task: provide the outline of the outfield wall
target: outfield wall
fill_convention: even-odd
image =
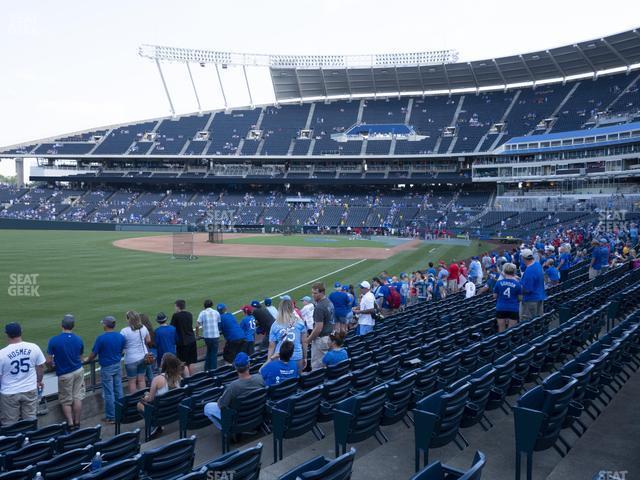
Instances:
[[[0,229],[50,230],[107,231],[126,231],[149,232],[184,232],[188,231],[188,225],[151,225],[129,224],[97,223],[82,222],[60,221],[27,220],[17,219],[0,219]]]

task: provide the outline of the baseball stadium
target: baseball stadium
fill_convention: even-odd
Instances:
[[[541,36],[538,49],[466,59],[455,49],[360,54],[287,54],[249,53],[138,42],[132,47],[167,106],[167,115],[87,128],[0,147],[0,163],[15,165],[15,178],[0,177],[0,265],[3,341],[0,352],[0,479],[277,479],[548,480],[621,479],[640,477],[640,420],[636,407],[640,392],[640,295],[640,27],[551,47]],[[179,69],[194,107],[181,110],[168,73]],[[212,90],[220,101],[216,108],[203,107]],[[265,83],[272,99],[256,101]],[[247,101],[231,100],[239,89]]]

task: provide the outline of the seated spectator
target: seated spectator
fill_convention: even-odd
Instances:
[[[216,428],[221,429],[221,411],[229,406],[233,400],[265,386],[262,374],[249,374],[250,364],[250,360],[248,355],[244,352],[239,352],[232,363],[238,374],[238,378],[227,385],[223,393],[220,397],[217,402],[211,402],[206,404],[204,408],[204,413],[212,422]]]
[[[275,353],[265,364],[260,370],[266,386],[271,386],[289,378],[297,378],[299,375],[298,365],[296,361],[290,360],[294,352],[294,347],[293,342],[286,340],[280,346],[279,353]]]
[[[173,353],[165,353],[161,361],[160,374],[155,376],[152,381],[149,392],[145,393],[141,400],[137,405],[137,409],[141,412],[144,412],[144,404],[153,402],[155,398],[164,395],[170,391],[180,387],[181,381],[184,377],[188,377],[188,371],[183,363]],[[162,427],[156,427],[151,433],[152,437],[162,432]]]
[[[550,286],[558,285],[560,283],[561,275],[559,270],[555,267],[553,259],[549,259],[544,263],[545,271],[545,276],[547,280],[547,285]]]
[[[338,363],[348,358],[347,351],[343,348],[345,335],[344,332],[333,332],[330,336],[330,340],[329,351],[323,356],[322,363],[326,366],[330,366]]]

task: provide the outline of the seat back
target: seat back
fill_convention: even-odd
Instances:
[[[300,389],[306,389],[315,387],[322,384],[324,382],[326,375],[326,369],[322,368],[308,373],[304,373],[300,376],[298,380]]]
[[[76,449],[60,454],[49,460],[38,462],[36,466],[36,471],[41,472],[44,477],[48,480],[61,480],[71,478],[81,474],[85,468],[86,464],[90,463],[94,453],[93,445],[82,448]]]
[[[25,433],[25,436],[29,438],[29,442],[47,441],[48,440],[63,435],[67,434],[67,423],[65,422],[55,424],[51,424],[36,430],[29,431]]]
[[[98,426],[78,430],[65,435],[57,436],[56,443],[56,448],[57,452],[61,453],[77,449],[81,449],[89,445],[92,445],[101,440],[101,425],[96,425]]]
[[[387,425],[397,422],[402,419],[407,413],[412,400],[414,387],[417,376],[413,371],[404,375],[399,380],[391,381],[386,384],[388,388],[387,393],[387,401],[382,424]]]
[[[378,367],[377,376],[380,381],[386,381],[390,380],[394,378],[399,368],[400,364],[401,356],[399,355],[394,355],[394,356],[387,358],[382,361],[378,362]]]
[[[283,434],[284,438],[293,438],[301,435],[309,431],[316,425],[322,399],[323,386],[319,386],[302,392],[282,400],[273,407],[288,413]]]
[[[353,415],[346,430],[346,438],[340,439],[342,444],[359,442],[373,435],[379,428],[384,410],[388,389],[386,385],[382,385],[369,391],[344,400],[335,406],[336,410],[345,410]],[[336,416],[334,416],[334,422],[338,422],[341,420]],[[338,441],[338,434],[336,431],[336,441]]]
[[[33,442],[17,450],[5,453],[2,458],[4,464],[4,468],[6,471],[22,469],[48,459],[52,458],[55,453],[54,446],[54,439],[49,439],[51,440],[40,442]]]
[[[440,368],[440,361],[434,361],[416,370],[415,393],[417,398],[422,398],[431,394],[437,389],[437,379]]]
[[[186,474],[192,469],[195,455],[195,445],[196,437],[193,436],[189,438],[176,440],[161,447],[143,452],[141,459],[141,469],[144,474],[153,479],[170,479],[182,474]]]
[[[345,374],[349,371],[351,367],[351,363],[350,359],[345,359],[333,365],[327,367],[326,372],[327,379],[332,380],[340,377]]]
[[[378,370],[378,363],[373,363],[359,370],[352,371],[351,379],[352,377],[351,386],[352,389],[358,391],[363,391],[368,389],[372,387],[375,383]]]
[[[453,440],[457,433],[463,416],[465,407],[468,400],[471,385],[467,382],[460,382],[455,390],[448,392],[440,390],[423,399],[417,404],[416,408],[434,415],[438,418],[433,426],[433,430],[427,444],[433,447],[443,446]],[[416,431],[419,429],[416,423]]]
[[[0,455],[6,452],[19,449],[23,445],[24,441],[24,435],[20,434],[8,436],[0,436]]]
[[[37,429],[37,420],[23,420],[7,426],[0,428],[0,435],[9,436],[29,432]]]
[[[350,451],[340,456],[334,460],[327,461],[324,466],[318,469],[300,473],[298,477],[302,480],[349,480],[351,477],[356,450],[352,448]]]
[[[364,352],[357,356],[350,356],[351,364],[351,370],[358,370],[363,368],[372,363],[372,352],[368,351]]]
[[[109,464],[94,472],[88,473],[77,478],[74,480],[138,480],[140,477],[140,467],[141,455],[134,456],[134,457],[114,462]]]
[[[214,475],[207,478],[216,478],[214,473],[234,473],[229,477],[235,480],[258,480],[261,468],[262,443],[258,443],[256,446],[242,450],[238,450],[230,452],[206,464],[207,473],[213,472]]]
[[[454,382],[458,377],[462,355],[462,351],[457,351],[440,359],[440,368],[438,376],[438,382],[441,387],[446,386]]]
[[[137,408],[138,403],[144,395],[150,390],[146,388],[132,394],[126,395],[119,399],[116,399],[115,404],[115,408],[116,434],[120,433],[120,425],[131,423],[141,420],[143,416]]]
[[[217,401],[224,391],[224,387],[213,387],[213,388],[183,399],[178,408],[180,417],[180,426],[181,436],[185,438],[187,430],[199,429],[210,425],[211,421],[204,413],[204,406],[208,403]]]
[[[0,480],[32,480],[36,473],[34,465],[23,469],[9,471],[11,472],[0,473]]]
[[[168,391],[165,395],[157,396],[153,401],[153,414],[152,425],[157,426],[170,424],[178,419],[178,406],[185,397],[186,393],[186,389],[181,387]]]
[[[277,401],[281,399],[285,398],[295,393],[298,389],[298,378],[289,378],[284,380],[277,384],[272,385],[267,388],[267,395],[269,400],[273,401]]]
[[[115,462],[132,457],[138,454],[140,450],[140,428],[136,430],[119,434],[107,440],[96,442],[94,445],[95,451],[100,452],[104,463],[110,463]]]
[[[222,409],[222,422],[223,430],[229,433],[240,432],[244,432],[257,429],[264,421],[264,415],[267,398],[267,388],[259,388],[247,394],[237,398],[232,401],[229,409]]]
[[[182,385],[185,389],[188,396],[193,396],[209,390],[216,387],[217,383],[217,380],[210,376],[206,376],[196,381],[192,380],[187,383]],[[188,378],[183,380],[183,384],[187,380],[191,380]]]

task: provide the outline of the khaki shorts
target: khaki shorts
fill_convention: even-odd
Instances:
[[[38,400],[37,389],[31,391],[14,394],[4,394],[0,395],[0,422],[3,427],[11,425],[22,420],[36,420]]]
[[[325,354],[329,349],[330,338],[328,335],[323,337],[319,337],[313,340],[311,346],[311,366],[312,370],[316,370],[324,367],[322,360]]]
[[[62,375],[58,377],[58,393],[59,403],[62,405],[70,405],[75,401],[85,399],[85,391],[84,372],[83,368],[79,368],[78,370]]]
[[[520,320],[523,321],[530,320],[534,318],[538,317],[544,314],[544,301],[522,301],[520,309]]]

